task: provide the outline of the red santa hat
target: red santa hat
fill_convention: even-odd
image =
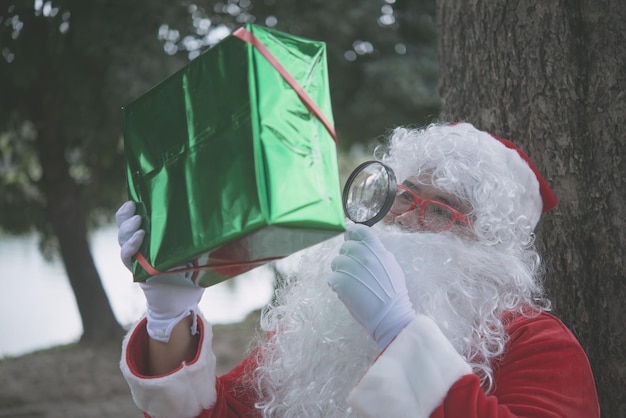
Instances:
[[[527,155],[516,145],[507,139],[501,138],[495,135],[491,134],[492,137],[499,141],[508,148],[516,151],[519,155],[528,165],[535,175],[539,184],[541,197],[543,204],[542,213],[545,213],[555,208],[558,204],[558,200],[550,188],[547,182],[540,173]]]

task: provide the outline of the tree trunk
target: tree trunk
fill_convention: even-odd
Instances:
[[[480,128],[510,139],[523,147],[551,185],[560,202],[557,209],[545,215],[538,232],[540,246],[547,264],[546,286],[554,303],[555,312],[573,330],[588,354],[595,376],[603,417],[626,417],[626,321],[624,276],[626,252],[626,162],[624,158],[626,141],[626,10],[621,3],[604,0],[582,0],[575,2],[538,2],[530,0],[511,2],[504,0],[463,2],[452,0],[438,0],[440,89],[443,105],[442,120],[468,120]]]
[[[57,112],[64,108],[61,96],[54,86],[48,86],[36,120],[37,132],[36,146],[42,171],[41,189],[46,200],[45,207],[47,218],[58,241],[63,262],[77,303],[83,326],[83,333],[80,343],[95,344],[120,340],[124,331],[115,318],[94,263],[87,238],[86,220],[79,203],[78,187],[69,174],[69,166],[65,156],[64,130],[60,123],[61,118]]]

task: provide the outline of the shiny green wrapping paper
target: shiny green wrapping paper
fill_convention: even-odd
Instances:
[[[232,267],[203,269],[197,279],[201,286],[207,287],[273,259],[286,256],[344,231],[345,225],[341,201],[335,142],[328,130],[310,111],[293,89],[252,43],[230,36],[122,109],[129,198],[136,202],[147,235],[140,252],[156,270],[162,272],[185,265],[213,265],[223,263]],[[291,75],[332,124],[332,118],[324,44],[253,25],[246,25],[246,29],[258,39]],[[135,281],[143,281],[151,275],[135,261],[133,268]]]

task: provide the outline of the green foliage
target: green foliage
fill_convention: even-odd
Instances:
[[[0,135],[0,219],[5,230],[11,233],[18,233],[26,231],[34,224],[42,225],[37,208],[42,205],[42,197],[36,185],[41,176],[41,168],[36,157],[34,149],[34,129],[31,123],[24,122],[19,126],[15,126]]]
[[[36,142],[39,136],[48,134],[51,128],[50,120],[57,121],[60,153],[69,167],[70,176],[79,188],[81,201],[92,225],[110,219],[110,212],[125,199],[124,159],[121,138],[120,108],[182,65],[182,60],[164,54],[156,35],[158,27],[166,16],[161,9],[170,2],[149,2],[57,0],[51,1],[16,1],[0,8],[0,229],[17,234],[34,227],[47,236],[43,213],[46,203],[41,194],[41,170]]]

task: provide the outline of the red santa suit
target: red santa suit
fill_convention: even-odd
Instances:
[[[431,199],[445,192],[471,203],[475,234],[468,240],[453,234],[426,233],[410,234],[388,230],[380,236],[384,244],[361,230],[359,244],[351,233],[348,253],[352,260],[368,266],[353,273],[355,288],[335,286],[336,280],[327,280],[337,294],[329,298],[318,292],[308,293],[308,283],[331,292],[324,281],[314,279],[324,272],[348,274],[345,264],[326,266],[321,257],[311,259],[311,269],[304,267],[298,280],[305,285],[291,287],[303,294],[290,295],[283,311],[270,310],[265,319],[275,319],[267,329],[276,332],[275,337],[228,374],[216,377],[216,359],[211,349],[212,329],[201,317],[198,321],[201,337],[194,360],[163,376],[148,376],[148,336],[144,319],[125,337],[121,366],[137,405],[150,417],[240,417],[261,416],[254,403],[272,411],[293,406],[304,416],[311,407],[318,416],[335,406],[333,416],[348,415],[348,407],[358,417],[465,418],[525,417],[530,418],[599,418],[599,409],[593,377],[585,353],[572,333],[555,317],[542,311],[547,306],[535,304],[544,295],[536,281],[539,255],[528,249],[534,238],[532,233],[542,213],[557,205],[553,195],[528,158],[510,144],[466,124],[431,127],[423,132],[397,128],[391,140],[391,152],[384,162],[395,170],[398,180],[431,185]],[[339,338],[325,338],[324,330],[331,330],[329,322],[311,322],[324,314],[338,324],[336,305],[356,318],[352,327],[336,328],[331,336],[344,338],[342,355],[352,358],[368,348],[364,345],[345,345],[347,341],[361,343],[356,334],[344,336],[355,328],[377,341],[371,356],[358,366],[358,373],[344,373],[350,383],[333,385],[332,378],[342,373],[331,367],[323,378],[314,379],[333,364]],[[377,336],[379,322],[368,328],[359,314],[372,307],[372,284],[383,286],[391,302],[375,312],[365,312],[379,318],[398,307],[407,312],[406,296],[397,285],[406,284],[416,314],[396,329],[382,344]],[[277,369],[305,365],[307,380],[272,378],[261,389],[274,394],[282,389],[298,392],[299,402],[293,397],[268,396],[259,400],[253,371],[267,372],[264,361],[279,363]],[[488,393],[481,387],[480,368],[489,365],[493,386]],[[410,210],[392,220],[408,230],[419,231],[403,217],[419,213]],[[292,320],[313,337],[307,340],[281,322]],[[272,351],[265,357],[265,349],[281,338],[284,350]],[[520,312],[526,307],[538,310],[533,315],[501,314],[510,310]],[[497,346],[498,350],[472,350],[486,341]],[[489,327],[495,324],[496,338],[489,339]],[[426,224],[421,210],[415,223]],[[494,306],[494,293],[502,300]],[[321,251],[334,257],[338,251]],[[480,320],[482,328],[471,328]],[[430,184],[421,179],[425,175],[430,178]],[[370,250],[357,254],[351,250]],[[462,347],[467,339],[471,347]]]
[[[405,417],[458,418],[547,417],[592,418],[600,416],[594,381],[586,355],[573,334],[555,317],[545,312],[533,317],[516,316],[505,321],[508,340],[505,355],[494,363],[494,390],[488,395],[481,389],[479,380],[463,357],[458,354],[432,319],[419,314],[385,349],[351,392],[346,401],[360,417]],[[147,376],[148,342],[145,318],[129,333],[124,341],[121,366],[136,403],[145,411],[147,417],[243,417],[260,416],[254,406],[256,395],[253,383],[246,379],[246,372],[256,367],[256,358],[254,353],[229,373],[220,377],[215,376],[216,360],[210,347],[212,336],[210,325],[200,318],[199,327],[202,336],[194,360],[163,376]]]

